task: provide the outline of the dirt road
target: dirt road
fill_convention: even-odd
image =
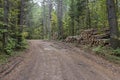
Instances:
[[[11,73],[7,75],[2,79],[0,80],[120,80],[120,68],[118,67],[113,65],[107,61],[103,60],[103,59],[93,55],[89,53],[86,53],[81,50],[80,49],[70,45],[64,43],[58,42],[53,42],[38,40],[31,40],[30,43],[30,48],[28,52],[25,54],[27,54],[24,59]]]

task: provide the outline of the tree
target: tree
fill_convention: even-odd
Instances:
[[[19,31],[18,40],[18,44],[21,45],[22,41],[22,35],[24,22],[24,13],[25,1],[24,0],[20,0],[20,4],[18,10],[19,8],[20,13],[18,15],[18,19]]]
[[[43,0],[42,4],[43,10],[43,28],[44,32],[43,30],[44,33],[44,37],[45,39],[47,34],[47,30],[46,21],[47,23],[46,18],[46,7],[45,3],[46,5],[46,0]]]
[[[75,21],[74,23],[75,19],[75,2],[76,1],[72,0],[71,1],[69,12],[69,15],[71,19],[70,32],[69,30],[70,34],[70,35],[74,36],[75,34]]]
[[[3,49],[5,49],[7,45],[8,35],[8,21],[9,9],[9,4],[8,0],[4,0],[4,25],[5,23],[4,27],[3,40]]]
[[[57,19],[58,23],[57,26],[58,24],[58,39],[62,39],[63,37],[63,21],[62,23],[63,15],[63,0],[57,0],[57,17],[58,21]]]
[[[84,28],[88,25],[86,24],[90,22],[89,21],[88,19],[90,14],[90,12],[88,16],[88,12],[89,8],[87,1],[85,0],[76,0],[75,3],[75,14],[74,12],[75,18],[76,23],[77,21],[77,25],[79,28],[77,30],[80,30],[80,28]],[[86,16],[86,14],[87,14],[87,15]],[[78,32],[79,32],[80,31],[78,31]]]
[[[51,38],[51,19],[52,15],[51,17],[52,9],[52,0],[48,0],[48,28],[49,34],[48,32],[49,38],[50,40]]]
[[[118,35],[119,37],[118,30],[118,25],[116,13],[115,4],[114,0],[107,0],[107,8],[108,14],[108,18],[110,29],[110,43],[112,48],[117,48],[119,44],[118,43]]]
[[[86,28],[91,28],[91,18],[90,13],[91,15],[89,7],[89,0],[86,0],[86,13],[87,11],[86,15],[87,13],[86,18],[86,23],[88,27]]]

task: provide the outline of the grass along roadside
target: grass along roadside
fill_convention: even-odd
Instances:
[[[25,49],[23,50],[23,49],[18,51],[14,51],[11,55],[1,54],[0,55],[0,66],[7,63],[8,62],[10,58],[20,56],[23,52]]]
[[[28,42],[26,41],[25,45],[23,46],[24,47],[18,50],[17,49],[13,51],[10,55],[8,55],[4,53],[0,53],[0,66],[7,63],[8,62],[10,58],[20,56],[25,50],[29,48]]]
[[[86,52],[97,55],[113,63],[120,65],[120,48],[116,49],[116,50],[109,47],[96,46],[92,47],[89,45],[81,45],[77,43],[66,43],[72,45],[73,45],[81,49]]]
[[[96,47],[92,47],[91,49],[95,54],[99,55],[108,60],[115,63],[120,65],[120,48],[119,48],[115,50],[111,48],[107,47],[103,47],[100,46]]]
[[[83,50],[88,52],[88,51],[103,58],[113,63],[120,65],[120,48],[116,49],[117,50],[111,49],[113,48],[99,46],[95,47],[90,47],[88,44],[87,46],[83,45],[82,46]],[[81,46],[80,45],[80,47],[81,47]]]
[[[22,62],[24,57],[23,56],[27,54],[23,54],[27,52],[25,51],[28,51],[29,46],[28,45],[28,41],[27,44],[23,46],[24,48],[14,50],[10,55],[1,54],[0,57],[0,80],[5,76],[11,72],[17,65],[18,67],[18,64]]]

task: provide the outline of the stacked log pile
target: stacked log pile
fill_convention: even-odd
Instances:
[[[80,44],[84,45],[88,44],[92,46],[98,46],[99,45],[104,46],[109,45],[110,33],[109,29],[104,29],[100,30],[94,29],[90,29],[86,30],[85,29],[82,33],[81,31],[81,34],[77,36],[71,36],[67,37],[65,41],[71,43],[76,42]]]

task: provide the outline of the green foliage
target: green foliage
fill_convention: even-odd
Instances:
[[[105,56],[105,54],[103,54],[107,51],[104,50],[104,47],[100,46],[93,48],[93,51],[97,53],[99,55]]]
[[[23,38],[27,38],[28,36],[28,32],[23,32],[22,34]]]
[[[120,48],[114,49],[100,46],[96,47],[95,46],[92,50],[98,54],[104,56],[110,55],[113,56],[120,57]]]
[[[27,44],[25,40],[25,39],[28,35],[28,33],[20,30],[22,28],[19,28],[23,26],[24,29],[25,27],[26,21],[25,16],[26,18],[26,13],[25,15],[27,8],[28,10],[27,5],[26,3],[25,5],[23,10],[24,14],[22,15],[23,17],[23,19],[20,17],[20,13],[21,15],[20,10],[21,10],[20,5],[21,7],[20,1],[22,0],[9,0],[9,1],[7,0],[6,2],[7,6],[6,7],[4,3],[5,0],[0,0],[0,50],[2,53],[6,53],[8,55],[12,55],[12,54],[17,47],[18,49],[18,45],[21,48],[25,48],[26,43]],[[23,23],[21,26],[20,20],[22,19],[23,21]],[[26,0],[23,2],[28,3],[29,3],[29,0],[26,1]],[[5,11],[7,13],[5,14]],[[7,15],[8,16],[4,16],[6,15]],[[7,10],[6,8],[7,7]]]
[[[17,46],[17,50],[22,49],[20,50],[25,49],[27,48],[27,42],[24,38],[21,43],[20,41],[19,45],[18,43]]]
[[[0,65],[8,61],[8,55],[0,54]]]
[[[92,50],[97,54],[112,62],[119,64],[120,64],[120,48],[119,48],[115,50],[111,48],[98,46],[99,47],[94,47]]]
[[[18,39],[16,45],[16,49],[19,49],[17,50],[22,49],[26,49],[27,42],[25,38],[27,37],[28,33],[26,32],[22,32],[24,33],[19,33],[18,35]]]
[[[10,38],[8,38],[8,42],[6,46],[5,51],[7,55],[11,55],[12,54],[14,49],[15,49],[16,43],[16,41],[14,39]]]
[[[111,54],[119,57],[120,57],[120,48],[115,49],[117,50],[113,50],[113,54]]]
[[[70,28],[71,30],[70,26],[72,26],[68,24],[70,24],[70,16],[66,15],[67,16],[63,19],[63,23],[64,33],[64,38],[65,38],[70,35],[71,35],[71,31]]]

